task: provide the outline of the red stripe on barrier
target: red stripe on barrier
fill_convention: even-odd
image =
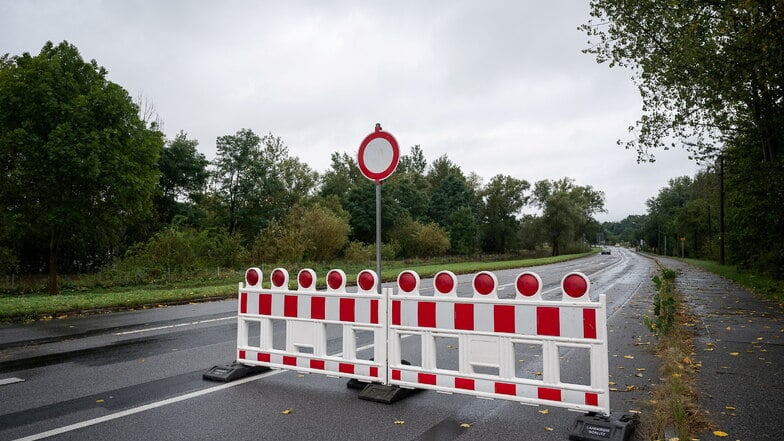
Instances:
[[[515,333],[515,307],[511,305],[494,305],[494,332]]]
[[[466,330],[474,330],[474,304],[455,303],[454,306],[454,325],[455,329]]]
[[[391,375],[393,380],[397,380],[400,381],[401,379],[401,371],[399,370],[392,370],[392,375]]]
[[[370,323],[374,324],[378,324],[379,323],[378,312],[378,304],[379,304],[377,299],[373,299],[370,303]]]
[[[241,293],[240,296],[240,313],[244,314],[247,313],[247,293]]]
[[[246,359],[246,351],[244,350],[239,350],[238,353],[238,358],[241,359]]]
[[[351,298],[340,298],[340,321],[349,322],[355,322],[355,299]]]
[[[392,324],[394,325],[398,325],[398,327],[401,323],[401,302],[398,300],[396,300],[392,302]]]
[[[379,377],[378,368],[379,367],[371,366],[370,369],[370,376],[375,377]]]
[[[271,362],[271,355],[268,353],[257,353],[257,361],[263,362],[267,362],[267,363]]]
[[[283,356],[283,364],[286,365],[296,366],[297,364],[297,358],[293,356]]]
[[[417,302],[418,316],[418,327],[429,327],[433,328],[436,327],[436,302]]]
[[[559,307],[537,307],[536,311],[537,329],[537,334],[539,335],[560,336],[560,332]]]
[[[298,296],[293,296],[286,295],[284,298],[284,317],[298,317],[297,304],[298,300]]]
[[[259,315],[272,315],[272,294],[261,294],[259,298]]]
[[[354,366],[353,364],[343,363],[339,363],[339,372],[344,373],[350,374],[354,374]]]
[[[422,373],[418,373],[418,382],[422,384],[425,384],[436,385],[437,381],[437,378],[435,374]]]
[[[583,328],[584,338],[597,339],[596,316],[596,310],[587,308],[583,310]]]
[[[311,319],[325,319],[325,297],[311,297]]]
[[[557,389],[541,387],[538,390],[538,398],[541,399],[555,401],[562,401],[561,394],[561,390]]]
[[[475,390],[475,380],[466,378],[456,377],[455,380],[455,388],[459,389],[470,390]]]
[[[325,368],[325,361],[323,360],[310,360],[310,368],[315,369],[324,370]]]
[[[508,383],[496,382],[494,386],[495,393],[500,394],[516,396],[517,395],[516,386],[515,384]]]
[[[585,404],[588,405],[598,406],[598,394],[594,393],[586,393],[585,396]]]

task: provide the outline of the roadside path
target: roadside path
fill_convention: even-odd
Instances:
[[[720,439],[749,441],[782,439],[782,427],[784,420],[784,308],[774,302],[762,300],[728,280],[703,270],[673,259],[658,258],[664,266],[678,271],[677,286],[690,313],[696,318],[694,347],[696,361],[702,365],[698,372],[699,406],[706,411],[714,427],[698,436],[700,440]],[[720,438],[714,435],[714,431],[724,432],[728,436]]]

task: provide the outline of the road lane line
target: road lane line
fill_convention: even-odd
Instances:
[[[232,316],[224,317],[220,318],[197,321],[157,327],[141,329],[137,330],[114,333],[115,336],[122,336],[126,335],[160,330],[188,326],[193,326],[201,324],[221,321],[230,320],[236,320],[238,316],[234,315]]]
[[[236,386],[260,379],[286,372],[288,371],[284,369],[278,369],[242,379],[201,390],[134,408],[129,409],[100,417],[80,422],[21,438],[16,439],[15,441],[34,441],[65,433],[128,416],[176,403],[227,389]],[[357,353],[373,347],[373,343],[356,349]],[[343,353],[339,353],[332,356],[340,357]]]
[[[0,379],[0,386],[12,384],[25,381],[25,380],[20,378],[14,377],[10,377],[12,378],[8,378]]]

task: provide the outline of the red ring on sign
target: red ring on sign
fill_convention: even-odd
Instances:
[[[284,284],[285,280],[285,276],[283,272],[279,269],[275,269],[277,270],[274,270],[271,276],[271,280],[273,284],[274,287],[280,287]]]
[[[416,278],[413,273],[409,272],[404,272],[399,276],[398,283],[398,287],[405,292],[409,293],[413,291],[417,286],[417,282]]]
[[[357,158],[358,165],[362,174],[369,179],[380,181],[389,177],[395,170],[399,161],[400,153],[397,141],[395,139],[390,133],[382,131],[377,131],[368,135],[362,142],[359,149]],[[385,170],[378,172],[374,172],[370,170],[365,162],[364,155],[366,149],[370,143],[370,142],[378,138],[383,138],[389,143],[392,149],[392,159],[389,166]]]
[[[495,288],[495,282],[490,274],[484,273],[479,273],[474,279],[474,288],[476,292],[482,295],[487,295],[493,292]]]
[[[588,283],[586,279],[582,276],[578,274],[568,274],[564,280],[562,286],[563,289],[566,294],[573,298],[578,298],[582,296],[587,292],[588,288]]]
[[[516,285],[518,292],[522,295],[528,297],[535,295],[539,290],[539,282],[535,276],[529,273],[524,273],[517,277]]]
[[[245,277],[246,283],[249,285],[254,286],[258,284],[260,277],[259,272],[254,269],[248,269],[246,272]]]
[[[313,282],[313,278],[312,274],[308,271],[301,271],[298,276],[298,284],[303,288],[309,288],[312,286]]]
[[[341,274],[337,271],[329,271],[327,278],[327,282],[330,288],[335,290],[340,289],[343,283],[343,278]]]
[[[358,284],[362,290],[368,291],[373,288],[375,283],[375,279],[372,274],[368,271],[362,271],[359,275],[358,280]]]
[[[445,273],[441,273],[436,276],[435,282],[435,286],[436,290],[440,293],[447,293],[451,292],[454,287],[454,280],[449,274]]]

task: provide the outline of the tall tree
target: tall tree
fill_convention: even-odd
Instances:
[[[101,241],[107,245],[117,241],[119,235],[128,223],[150,214],[152,197],[158,180],[157,161],[163,145],[163,134],[150,128],[138,117],[138,108],[122,87],[107,80],[107,71],[94,60],[85,63],[76,47],[65,41],[57,45],[47,42],[36,57],[27,53],[12,57],[6,54],[0,62],[0,198],[4,210],[20,214],[17,218],[27,220],[15,225],[19,237],[47,244],[49,281],[49,293],[57,293],[58,256],[65,245]]]
[[[185,201],[194,202],[198,196],[206,191],[206,186],[209,176],[207,168],[209,162],[202,153],[197,151],[198,141],[189,139],[184,131],[180,131],[173,140],[168,140],[162,151],[159,166],[161,174],[159,183],[160,193],[157,203],[160,221],[168,224],[178,212],[178,206]]]
[[[520,227],[518,216],[523,208],[528,204],[529,197],[526,193],[531,186],[527,181],[514,178],[510,176],[495,175],[483,190],[481,195],[484,203],[481,210],[482,222],[482,242],[484,251],[494,253],[503,253],[517,246],[517,232]]]
[[[715,1],[689,0],[670,2],[655,0],[592,0],[590,4],[592,20],[580,27],[589,37],[590,46],[585,52],[594,54],[598,62],[631,69],[643,100],[644,114],[634,127],[637,137],[625,145],[636,148],[641,158],[647,158],[652,149],[674,147],[678,141],[698,158],[714,155],[724,143],[741,135],[748,139],[744,147],[756,150],[758,161],[771,161],[781,154],[784,132],[784,7],[780,0]]]
[[[553,256],[560,255],[562,246],[580,239],[588,234],[588,228],[592,223],[594,214],[604,211],[604,193],[593,189],[591,186],[577,186],[571,178],[564,178],[554,181],[543,180],[535,183],[533,194],[534,204],[542,210],[540,227],[550,242]]]
[[[304,198],[312,191],[315,184],[316,174],[297,159],[289,156],[288,149],[281,139],[270,134],[266,135],[262,138],[249,129],[241,129],[233,135],[220,136],[217,140],[217,156],[213,163],[213,185],[224,221],[224,225],[230,234],[238,233],[248,242],[273,221],[282,219],[291,207]]]

